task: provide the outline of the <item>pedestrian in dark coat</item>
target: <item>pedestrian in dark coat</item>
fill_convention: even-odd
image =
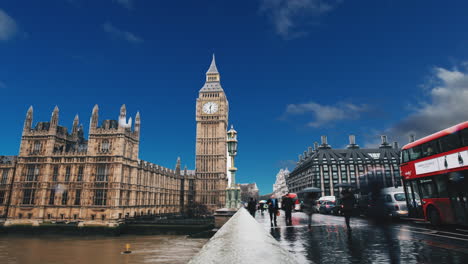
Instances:
[[[250,202],[249,200],[247,208],[251,215],[255,218],[256,207],[257,205],[256,201],[251,197],[250,198]]]
[[[277,214],[279,209],[278,200],[272,195],[270,199],[267,200],[269,214],[270,216],[270,223],[272,227],[274,223],[275,226],[277,226]]]
[[[282,208],[285,212],[285,220],[287,225],[292,225],[292,211],[294,206],[294,202],[293,199],[288,196],[288,194],[284,196],[282,200]]]
[[[341,198],[343,207],[342,209],[345,219],[346,225],[349,231],[351,231],[350,222],[350,218],[351,218],[356,201],[354,196],[352,192],[346,189],[341,192],[342,196]]]

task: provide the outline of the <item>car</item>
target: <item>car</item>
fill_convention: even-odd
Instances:
[[[326,214],[330,214],[332,210],[335,206],[335,201],[322,201],[319,209],[319,213]]]
[[[341,198],[337,198],[339,199],[336,199],[335,205],[331,210],[331,214],[336,215],[342,216],[343,214],[342,208],[343,208],[342,202]]]
[[[403,187],[391,187],[382,189],[381,194],[385,204],[385,208],[386,212],[390,217],[397,218],[408,216],[408,210],[406,200],[406,196]]]

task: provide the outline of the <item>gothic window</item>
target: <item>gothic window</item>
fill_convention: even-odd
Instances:
[[[29,205],[35,204],[34,203],[35,189],[24,189],[23,194],[22,204]]]
[[[37,181],[37,180],[39,173],[39,169],[37,165],[29,165],[27,169],[26,181]]]
[[[81,201],[81,189],[77,189],[75,193],[75,196],[74,205],[80,205]]]
[[[96,181],[108,181],[108,172],[107,165],[98,165],[97,168]]]
[[[68,191],[66,190],[64,190],[62,194],[62,205],[67,205],[68,199]]]
[[[8,169],[4,169],[2,173],[2,177],[0,183],[1,184],[5,184],[7,183],[8,175],[9,170]]]
[[[70,179],[71,171],[71,167],[69,166],[66,167],[65,181],[68,182]]]
[[[0,204],[3,204],[5,200],[5,190],[0,190]]]
[[[78,170],[77,181],[82,181],[83,177],[83,176],[84,167],[83,166],[79,166]]]
[[[55,189],[51,189],[50,192],[49,201],[49,205],[54,205],[55,197]]]
[[[53,169],[53,174],[52,181],[57,181],[58,179],[58,175],[59,167],[57,166],[56,165]]]
[[[102,141],[101,150],[103,152],[109,152],[110,144],[108,140],[104,140]]]
[[[94,205],[106,205],[107,191],[106,189],[97,189],[96,191],[95,189],[94,200]]]
[[[36,141],[34,142],[33,153],[39,153],[41,149],[41,143],[40,141]]]

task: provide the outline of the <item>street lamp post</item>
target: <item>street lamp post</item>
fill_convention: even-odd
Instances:
[[[231,165],[229,169],[231,176],[231,184],[226,189],[226,208],[240,208],[240,187],[236,184],[235,179],[235,174],[237,170],[234,161],[237,154],[237,148],[238,144],[237,137],[237,133],[231,124],[231,129],[227,133],[227,140],[228,152],[231,159]]]

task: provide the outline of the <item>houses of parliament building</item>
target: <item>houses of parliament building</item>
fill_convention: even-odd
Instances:
[[[196,104],[196,159],[195,170],[182,169],[178,157],[174,170],[139,159],[139,151],[141,124],[140,114],[137,112],[132,125],[132,117],[128,118],[125,105],[121,107],[118,120],[99,120],[99,109],[97,105],[93,108],[89,126],[88,138],[84,138],[84,129],[76,115],[71,130],[59,125],[59,107],[54,108],[50,121],[33,123],[33,107],[28,109],[24,123],[18,156],[0,156],[0,218],[7,224],[37,224],[50,221],[76,221],[86,225],[117,225],[122,219],[148,215],[174,214],[181,213],[187,205],[195,201],[206,205],[211,212],[225,205],[225,190],[227,186],[227,150],[226,135],[228,120],[228,102],[220,83],[220,77],[214,57],[206,76],[206,82],[200,91]]]

